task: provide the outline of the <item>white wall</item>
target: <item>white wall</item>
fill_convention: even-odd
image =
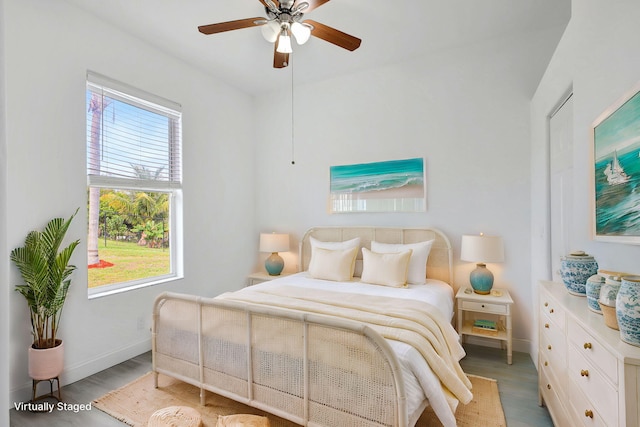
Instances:
[[[0,350],[0,425],[9,425],[9,368],[9,356],[8,345],[4,345],[9,341],[9,279],[8,269],[9,265],[8,252],[6,246],[0,243],[0,346],[3,350]],[[7,228],[7,202],[6,198],[7,186],[7,178],[6,135],[5,100],[4,96],[0,95],[0,236],[6,236]],[[0,94],[4,94],[6,89],[5,74],[5,38],[4,25],[5,9],[4,0],[0,0]],[[3,237],[0,241],[6,240]]]
[[[285,88],[259,98],[257,108],[258,130],[256,188],[257,223],[261,231],[291,232],[296,243],[310,226],[346,224],[401,226],[430,226],[442,229],[451,239],[457,265],[455,286],[469,286],[468,275],[475,265],[458,261],[461,234],[484,232],[504,236],[506,256],[505,264],[491,266],[496,277],[496,285],[510,289],[516,304],[514,336],[517,348],[527,351],[531,337],[530,220],[529,102],[562,30],[553,30],[489,41],[381,68],[295,88],[295,165],[291,165],[290,90]],[[426,157],[428,204],[427,213],[377,214],[327,214],[329,167],[335,165],[410,158]],[[295,256],[290,252],[285,260],[287,269],[295,269]],[[294,69],[294,77],[305,71]]]
[[[30,342],[30,330],[26,303],[19,294],[8,290],[20,281],[18,270],[11,265],[7,283],[4,264],[10,250],[21,245],[28,230],[41,227],[53,216],[70,216],[78,206],[82,209],[68,232],[68,237],[82,240],[72,260],[77,267],[62,318],[60,333],[65,342],[65,369],[62,379],[64,385],[150,349],[150,315],[154,297],[162,291],[180,291],[210,296],[242,286],[254,262],[246,259],[247,248],[255,248],[253,222],[253,130],[245,125],[253,119],[253,100],[245,95],[61,1],[6,0],[4,13],[6,86],[6,158],[11,160],[5,165],[4,149],[0,150],[2,169],[1,186],[6,172],[8,188],[2,195],[1,225],[8,225],[0,254],[0,281],[3,295],[9,294],[9,311],[0,307],[0,313],[8,313],[11,322],[9,346],[11,400],[24,401],[31,397],[25,354]],[[184,197],[184,280],[107,297],[87,300],[86,240],[85,103],[85,76],[89,69],[180,103],[183,107]],[[137,328],[141,318],[145,328]],[[3,307],[7,298],[0,296]],[[3,409],[8,399],[1,399]]]
[[[532,218],[531,231],[532,273],[530,281],[534,291],[533,305],[537,304],[537,282],[541,279],[548,279],[548,266],[547,251],[549,238],[548,209],[548,117],[560,100],[572,89],[574,94],[574,115],[573,120],[574,136],[573,147],[574,189],[573,210],[575,216],[571,222],[570,243],[571,248],[580,248],[593,255],[604,270],[639,272],[640,246],[596,242],[591,239],[591,192],[592,144],[590,128],[595,119],[605,110],[640,81],[640,59],[637,42],[640,38],[640,3],[633,0],[606,2],[595,0],[581,0],[572,2],[572,18],[553,58],[532,100],[531,107],[532,138],[531,143],[531,194]],[[530,352],[537,355],[535,343]]]

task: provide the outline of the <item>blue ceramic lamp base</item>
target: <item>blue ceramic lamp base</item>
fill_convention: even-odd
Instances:
[[[481,294],[485,295],[490,293],[493,285],[494,277],[492,273],[487,269],[485,263],[478,263],[476,269],[471,272],[470,277],[470,282],[473,289],[475,293]]]
[[[284,267],[284,262],[283,257],[279,256],[277,252],[274,252],[266,259],[265,264],[265,268],[269,275],[275,276],[280,275]]]

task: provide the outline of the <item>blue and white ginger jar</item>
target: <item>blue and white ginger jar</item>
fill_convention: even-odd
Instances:
[[[561,258],[561,263],[560,274],[564,284],[569,293],[579,296],[586,296],[586,283],[589,278],[597,273],[598,265],[594,257],[589,255],[582,251],[575,251]]]
[[[636,346],[640,346],[640,276],[625,276],[621,278],[621,286],[616,299],[616,316],[622,341]]]
[[[602,314],[602,311],[598,301],[600,297],[601,288],[605,281],[605,277],[598,274],[592,276],[587,279],[586,286],[586,294],[587,298],[588,308],[595,313]]]

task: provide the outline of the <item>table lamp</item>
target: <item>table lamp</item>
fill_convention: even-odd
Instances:
[[[475,293],[482,294],[489,294],[493,285],[494,277],[492,273],[486,267],[486,263],[504,262],[504,251],[502,238],[498,236],[486,236],[482,233],[479,235],[463,235],[461,245],[461,261],[477,262],[477,267],[470,273],[470,283]]]
[[[289,234],[265,233],[261,233],[260,236],[259,252],[268,252],[272,254],[265,260],[265,268],[269,275],[275,276],[280,275],[284,267],[284,261],[282,257],[278,255],[278,252],[285,252],[289,251]]]

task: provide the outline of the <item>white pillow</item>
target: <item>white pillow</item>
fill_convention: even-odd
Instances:
[[[434,240],[430,240],[428,241],[409,244],[391,244],[372,241],[371,244],[371,250],[378,253],[394,253],[403,252],[410,249],[412,250],[411,261],[410,259],[407,282],[411,284],[426,284],[426,263]]]
[[[339,242],[327,242],[321,241],[310,236],[310,242],[312,249],[312,255],[313,253],[313,249],[317,247],[320,248],[333,250],[340,249],[349,249],[354,247],[359,248],[360,244],[360,238],[358,237],[354,238],[350,240]]]
[[[394,287],[406,287],[408,270],[412,251],[411,249],[403,252],[395,253],[378,253],[370,251],[366,248],[362,248],[363,258],[363,270],[361,278],[362,282]]]
[[[329,242],[321,241],[310,236],[311,254],[311,258],[308,269],[310,271],[314,263],[314,254],[317,248],[332,250],[342,250],[356,248],[356,258],[357,256],[357,251],[360,246],[360,238],[358,237],[345,241],[338,242],[330,241]],[[355,258],[351,269],[349,281],[353,278],[355,267]]]
[[[333,250],[316,247],[313,252],[313,256],[308,271],[311,277],[324,280],[341,281],[348,281],[352,280],[355,261],[357,255],[358,247],[354,247],[346,249],[339,249]]]

